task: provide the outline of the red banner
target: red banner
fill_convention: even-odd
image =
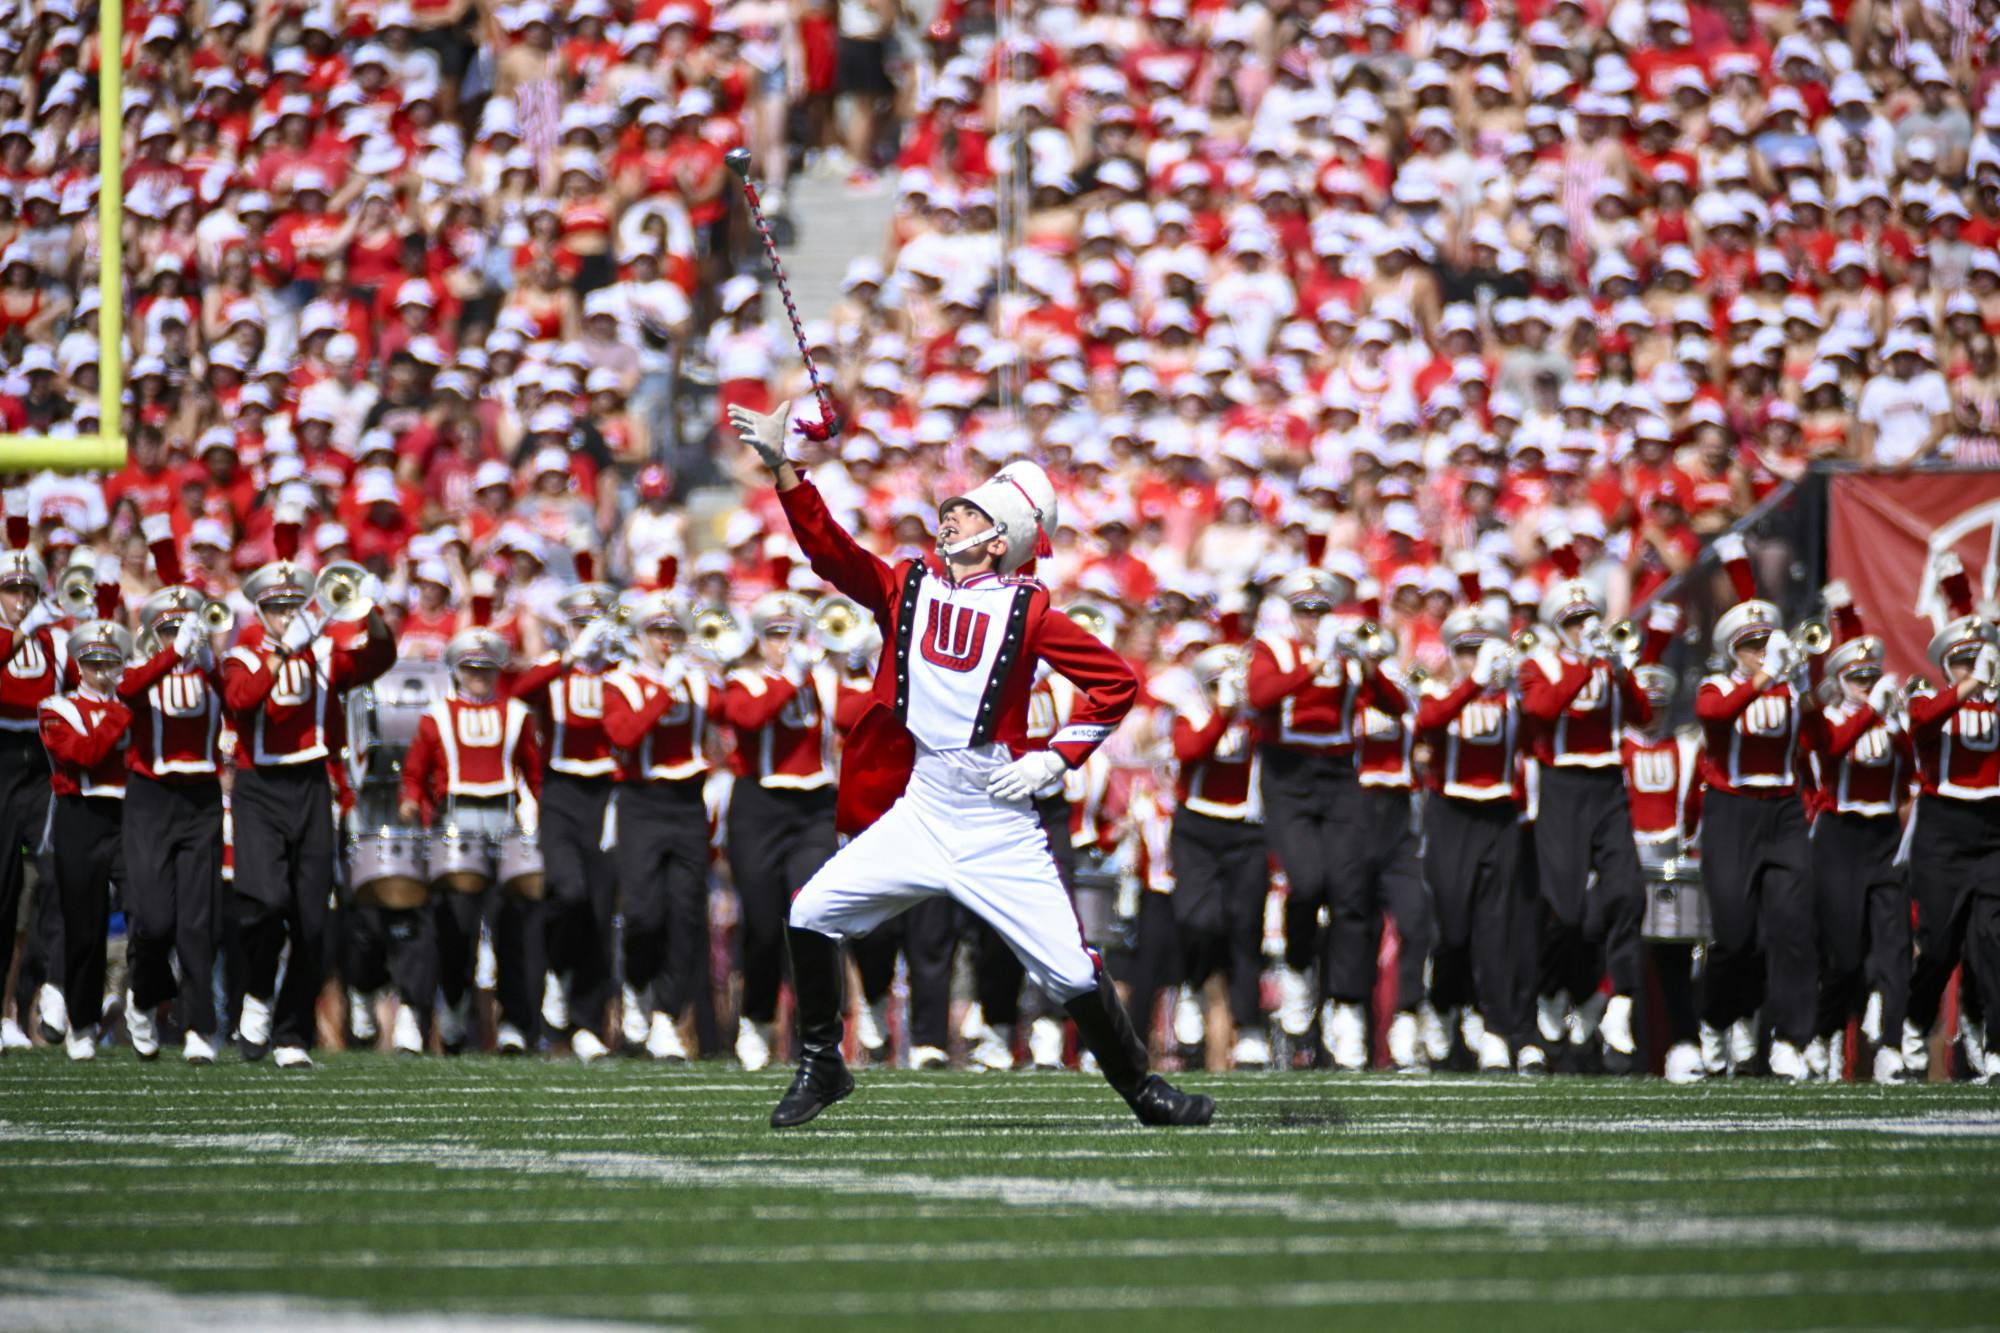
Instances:
[[[1830,480],[1828,549],[1829,577],[1846,580],[1869,631],[1885,637],[1889,670],[1904,678],[1919,673],[1935,678],[1937,672],[1924,656],[1930,638],[1949,616],[1938,595],[1929,562],[1934,551],[1955,550],[1964,564],[1984,614],[1992,615],[2000,581],[2000,471],[1901,474],[1840,474]]]

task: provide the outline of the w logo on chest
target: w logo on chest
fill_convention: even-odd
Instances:
[[[920,651],[926,660],[943,669],[963,673],[972,671],[982,659],[987,631],[991,617],[989,613],[971,608],[934,601],[930,604],[928,620],[921,636]]]

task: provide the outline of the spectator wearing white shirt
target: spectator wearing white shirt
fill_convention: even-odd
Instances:
[[[1858,454],[1877,467],[1907,467],[1930,456],[1944,437],[1952,405],[1945,377],[1937,371],[1928,341],[1898,329],[1885,343],[1882,356],[1889,370],[1869,378],[1862,391],[1856,415],[1860,436]]]

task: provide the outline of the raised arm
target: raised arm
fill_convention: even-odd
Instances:
[[[779,487],[779,498],[795,537],[817,575],[874,614],[886,633],[886,616],[897,595],[897,575],[885,561],[863,547],[837,522],[814,485],[798,476],[788,462],[781,471],[792,476],[794,485]]]

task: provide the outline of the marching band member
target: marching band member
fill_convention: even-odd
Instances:
[[[1223,975],[1237,1038],[1230,1059],[1239,1068],[1265,1068],[1271,1057],[1260,1005],[1264,903],[1269,890],[1268,858],[1262,825],[1257,722],[1245,695],[1245,659],[1241,648],[1218,645],[1201,651],[1191,665],[1194,688],[1177,701],[1170,735],[1177,766],[1177,801],[1168,844],[1175,886],[1170,898],[1181,948],[1185,983],[1198,991],[1212,974]]]
[[[743,983],[736,1052],[745,1069],[766,1067],[785,962],[784,929],[786,906],[835,850],[834,675],[805,631],[807,607],[795,594],[776,592],[762,595],[751,608],[752,656],[726,676],[718,714],[735,732],[739,769],[728,814],[728,858],[741,906]]]
[[[488,626],[472,626],[451,637],[443,654],[453,687],[420,718],[400,776],[399,813],[405,824],[436,827],[440,819],[489,839],[519,830],[519,790],[539,796],[544,774],[543,756],[528,708],[518,699],[501,697],[497,679],[511,652],[506,641]],[[494,920],[500,1022],[494,1046],[501,1054],[521,1054],[536,1026],[544,968],[538,915],[526,900],[501,904]],[[440,1043],[448,1053],[462,1049],[470,1035],[474,972],[487,893],[450,891],[433,899],[438,985],[445,1003],[437,1018]],[[497,875],[497,849],[489,851],[488,887]]]
[[[67,1016],[66,1049],[72,1061],[93,1059],[104,990],[111,890],[123,877],[123,846],[120,833],[127,768],[124,752],[132,712],[117,698],[117,685],[131,651],[130,633],[109,619],[98,618],[75,627],[67,647],[77,665],[79,684],[74,690],[45,698],[39,706],[39,734],[50,759],[53,803],[48,827],[52,888],[60,904],[63,950],[59,965]],[[112,597],[99,599],[115,603],[117,585],[106,585]]]
[[[1903,1037],[1903,1060],[1910,1074],[1921,1075],[1929,1066],[1928,1039],[1935,1025],[1945,987],[1965,948],[1973,977],[1985,995],[2000,994],[2000,841],[2000,629],[1972,612],[1971,587],[1955,555],[1938,561],[1939,586],[1954,618],[1930,640],[1928,655],[1940,674],[1939,684],[1914,687],[1907,704],[1909,730],[1914,743],[1921,790],[1910,847],[1911,890],[1916,909],[1916,958]],[[2000,1033],[1982,1034],[1989,1063]]]
[[[539,805],[539,837],[545,865],[546,899],[537,907],[544,924],[548,966],[554,974],[542,1011],[542,1024],[561,1029],[576,1021],[569,1038],[572,1052],[586,1064],[610,1052],[604,1039],[613,985],[613,935],[617,885],[615,867],[604,845],[610,805],[617,784],[618,762],[604,724],[604,689],[616,644],[609,617],[616,598],[610,586],[588,580],[592,570],[587,559],[578,565],[584,581],[561,596],[557,605],[570,636],[565,649],[548,652],[518,676],[512,691],[540,717],[547,740]],[[524,903],[518,910],[538,914]]]
[[[47,574],[41,557],[26,545],[30,534],[24,494],[8,493],[5,524],[8,549],[0,553],[0,974],[11,964],[28,857],[41,847],[49,816],[50,762],[38,735],[40,704],[61,689],[63,658],[52,629],[57,619],[46,602]],[[5,1045],[25,1045],[28,1039],[14,1030],[25,1023],[35,1002],[35,970],[24,956],[15,1019],[10,1019]],[[43,1024],[59,1038],[68,1021],[61,1010],[60,988],[43,987]],[[52,925],[59,917],[52,909],[45,915]],[[38,945],[31,939],[26,950],[31,954]],[[35,921],[44,917],[38,902]]]
[[[1883,674],[1884,642],[1864,632],[1843,584],[1829,586],[1824,597],[1833,614],[1835,644],[1825,660],[1822,710],[1809,716],[1807,731],[1824,803],[1812,824],[1810,836],[1819,941],[1816,1047],[1824,1046],[1832,1078],[1838,1082],[1848,1020],[1860,1016],[1865,1037],[1877,1045],[1872,1072],[1875,1082],[1894,1083],[1904,1078],[1900,1036],[1907,1005],[1911,965],[1910,897],[1904,869],[1896,863],[1903,832],[1898,809],[1911,781],[1914,756],[1896,704],[1894,683]]]
[[[327,633],[327,621],[312,607],[313,579],[305,567],[283,553],[248,576],[242,591],[257,613],[222,665],[223,701],[238,738],[232,799],[234,843],[234,912],[245,957],[245,986],[238,1032],[246,1059],[258,1060],[269,1047],[279,1068],[310,1068],[314,1031],[313,1007],[319,990],[336,843],[327,761],[334,751],[342,698],[347,690],[374,681],[394,664],[395,644],[377,606],[369,608],[359,637],[344,645]],[[281,951],[288,939],[292,947],[281,990],[275,992]],[[279,549],[296,552],[296,524],[275,524],[293,531]]]
[[[1566,576],[1551,587],[1540,608],[1540,621],[1554,636],[1520,663],[1518,686],[1522,711],[1531,724],[1540,808],[1560,815],[1535,820],[1534,834],[1542,928],[1536,1002],[1538,1025],[1544,1042],[1561,1044],[1576,1012],[1575,1033],[1586,1041],[1595,1027],[1607,1051],[1624,1061],[1636,1054],[1631,1009],[1642,982],[1639,928],[1645,905],[1628,801],[1620,765],[1620,742],[1627,719],[1642,726],[1649,718],[1649,704],[1602,633],[1602,599],[1589,583],[1577,578],[1576,555],[1562,532],[1550,537],[1551,554]],[[1594,998],[1607,971],[1612,992],[1598,1022]]]
[[[221,935],[222,782],[219,744],[223,717],[221,674],[203,618],[206,599],[186,583],[166,515],[146,518],[146,534],[164,587],[140,607],[140,625],[155,651],[124,671],[117,693],[134,714],[127,753],[129,767],[122,825],[130,984],[125,1015],[134,1050],[144,1060],[158,1055],[156,1010],[179,993],[185,1022],[184,1057],[189,1064],[210,1064],[216,1055],[210,1040],[218,1031],[211,980]],[[172,962],[177,958],[185,987],[177,985]]]
[[[1704,732],[1703,780],[1706,788],[1701,831],[1703,876],[1715,939],[1707,955],[1702,1036],[1704,1064],[1711,1075],[1753,1060],[1758,1042],[1755,1016],[1762,1005],[1773,1038],[1767,1061],[1770,1074],[1793,1082],[1808,1076],[1803,1052],[1813,1036],[1816,1001],[1816,952],[1807,829],[1797,770],[1799,734],[1811,701],[1798,686],[1804,656],[1781,626],[1778,607],[1756,597],[1754,579],[1740,541],[1727,536],[1717,541],[1739,602],[1717,620],[1712,643],[1730,669],[1704,678],[1697,694],[1696,713]]]
[[[689,1055],[677,1024],[707,980],[709,836],[703,790],[714,764],[712,711],[721,689],[687,650],[690,627],[686,604],[670,592],[652,592],[634,604],[631,621],[639,652],[606,678],[604,729],[626,755],[618,804],[618,840],[614,849],[624,920],[624,958],[628,1003],[635,1000],[645,1023],[643,1046],[654,1059],[686,1060]],[[639,1034],[628,1017],[627,1039]]]
[[[991,922],[1022,958],[1031,978],[1065,1008],[1103,1074],[1144,1124],[1205,1124],[1214,1116],[1212,1099],[1182,1093],[1147,1069],[1147,1052],[1099,959],[1087,945],[1033,810],[1032,795],[1063,771],[1080,766],[1121,721],[1138,692],[1133,671],[1120,657],[1050,604],[1046,589],[1016,572],[1045,547],[1055,519],[1055,492],[1038,466],[1019,462],[940,506],[936,554],[889,566],[838,526],[816,489],[801,478],[783,452],[789,405],[768,416],[733,407],[732,420],[775,477],[780,503],[816,573],[873,614],[886,643],[872,706],[853,730],[840,797],[843,824],[860,831],[808,882],[791,904],[788,935],[797,1003],[800,1061],[794,1082],[770,1117],[774,1129],[804,1124],[852,1091],[854,1082],[840,1055],[842,978],[838,941],[865,933],[925,897],[948,896]],[[1069,723],[1041,750],[1026,745],[1027,698],[1040,660],[1072,679],[1084,696]]]
[[[1352,583],[1323,569],[1306,568],[1284,576],[1276,590],[1290,610],[1290,632],[1262,634],[1253,642],[1247,677],[1247,700],[1260,717],[1262,798],[1269,842],[1286,874],[1285,965],[1280,975],[1280,1026],[1294,1038],[1310,1030],[1315,1007],[1324,996],[1325,978],[1315,987],[1307,977],[1322,952],[1319,915],[1326,908],[1336,921],[1358,915],[1335,904],[1336,893],[1349,884],[1341,869],[1355,863],[1360,814],[1353,756],[1356,674],[1338,648],[1330,614],[1353,593]]]
[[[1666,604],[1649,618],[1644,641],[1632,677],[1651,707],[1645,723],[1628,722],[1621,741],[1621,755],[1635,839],[1642,867],[1665,865],[1695,852],[1701,797],[1699,736],[1693,729],[1679,734],[1671,729],[1669,712],[1678,682],[1674,672],[1659,662],[1680,619],[1678,609]],[[1664,1062],[1664,1076],[1672,1083],[1699,1081],[1706,1073],[1701,1055],[1693,989],[1694,943],[1657,941],[1649,949],[1659,980],[1669,1045]]]
[[[1523,1037],[1530,1020],[1519,1009],[1515,967],[1532,967],[1532,960],[1510,958],[1522,834],[1516,785],[1518,718],[1508,689],[1509,661],[1503,617],[1483,607],[1462,607],[1448,615],[1440,631],[1450,655],[1452,681],[1428,681],[1415,716],[1420,740],[1430,747],[1429,796],[1425,803],[1426,866],[1436,919],[1437,943],[1433,956],[1433,1002],[1442,1011],[1470,1003],[1476,1006],[1485,1028],[1476,1054],[1481,1070],[1502,1071],[1514,1063],[1510,1043]],[[1538,1065],[1539,1049],[1524,1041],[1520,1044],[1523,1073]]]

